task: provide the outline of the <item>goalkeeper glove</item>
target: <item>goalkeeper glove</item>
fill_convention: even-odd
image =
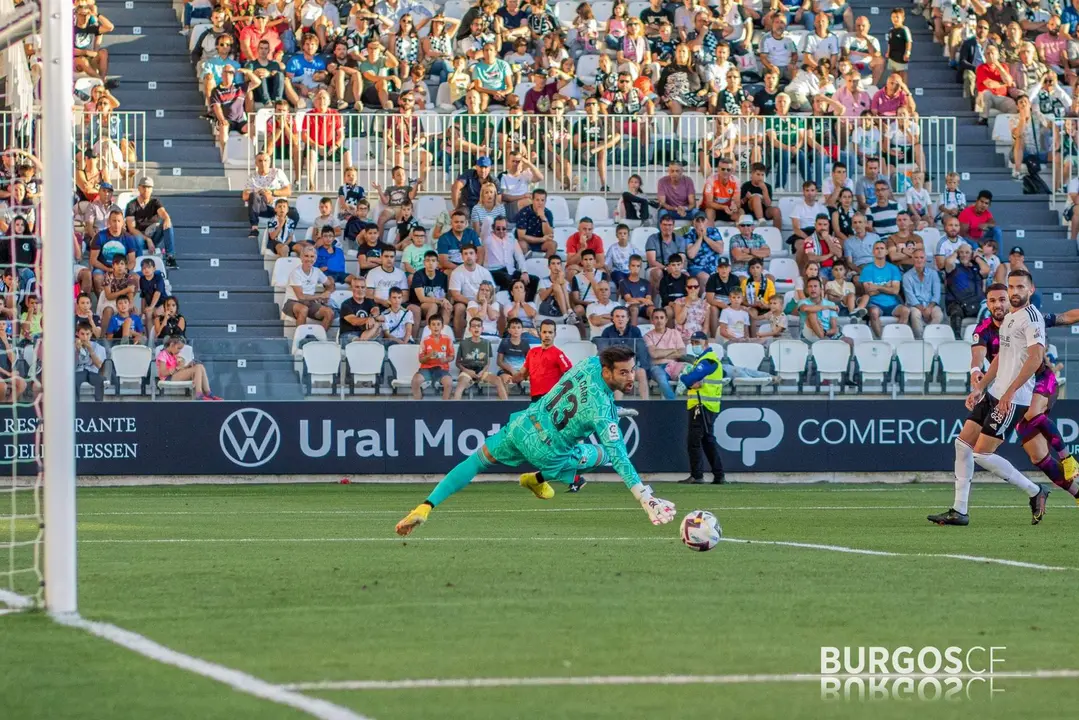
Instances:
[[[1043,316],[1045,326],[1047,329],[1055,327],[1057,317],[1055,313],[1045,313]]]
[[[639,483],[630,489],[648,515],[653,525],[665,524],[674,519],[676,510],[673,503],[653,496],[651,488],[643,483]]]
[[[617,407],[617,417],[621,418],[628,417],[636,417],[640,414],[636,409],[621,407]]]

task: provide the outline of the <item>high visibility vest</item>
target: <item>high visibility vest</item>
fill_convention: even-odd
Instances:
[[[687,409],[692,409],[701,403],[709,412],[719,413],[723,387],[723,370],[719,359],[711,348],[702,355],[698,357],[690,368],[684,372],[690,371],[703,361],[710,360],[716,363],[716,369],[702,380],[699,388],[688,389]]]

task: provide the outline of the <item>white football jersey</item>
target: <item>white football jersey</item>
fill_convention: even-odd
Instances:
[[[999,329],[1000,345],[996,377],[989,391],[992,396],[999,399],[1018,376],[1029,355],[1030,348],[1037,345],[1046,346],[1046,331],[1043,317],[1039,310],[1031,305],[1025,307],[1007,314]],[[1013,400],[1015,404],[1029,406],[1031,402],[1035,385],[1035,378],[1033,374],[1016,392]]]

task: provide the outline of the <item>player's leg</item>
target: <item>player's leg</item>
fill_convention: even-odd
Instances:
[[[1049,415],[1051,406],[1059,388],[1056,375],[1051,368],[1046,368],[1037,374],[1032,404],[1024,418],[1034,424],[1049,444],[1051,450],[1061,462],[1065,479],[1070,483],[1079,479],[1079,464],[1067,451],[1062,436]]]
[[[953,505],[947,512],[928,516],[928,521],[941,525],[965,525],[969,524],[968,505],[970,489],[975,467],[973,447],[981,430],[981,426],[977,419],[978,407],[964,424],[960,434],[955,440],[954,483],[954,494]]]
[[[1064,489],[1075,498],[1079,491],[1079,483],[1068,479],[1061,460],[1050,444],[1047,435],[1043,430],[1049,422],[1046,412],[1048,408],[1048,398],[1041,395],[1035,395],[1031,406],[1017,426],[1017,433],[1024,448],[1031,460],[1046,476],[1054,484]]]
[[[1001,413],[995,407],[986,419],[974,448],[974,459],[978,465],[1017,487],[1029,497],[1032,514],[1032,524],[1040,523],[1045,511],[1045,500],[1049,493],[1048,488],[1034,483],[1004,458],[994,454],[1027,408],[1012,404],[1007,413]]]
[[[458,464],[438,483],[425,500],[396,525],[396,532],[400,535],[408,535],[419,525],[426,521],[432,509],[469,484],[481,472],[497,463],[512,465],[520,464],[521,459],[514,446],[507,426],[486,442],[480,449]]]

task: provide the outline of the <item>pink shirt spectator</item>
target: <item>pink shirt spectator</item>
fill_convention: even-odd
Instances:
[[[866,110],[870,110],[872,105],[872,99],[870,95],[863,91],[852,93],[844,86],[835,93],[834,99],[844,107],[843,117],[858,117]]]
[[[662,350],[676,349],[685,352],[685,342],[679,330],[669,328],[662,334],[653,329],[643,336],[647,347]],[[668,376],[673,379],[680,376],[684,363],[672,360],[668,360],[664,365]]]
[[[1053,36],[1046,31],[1036,37],[1034,44],[1039,53],[1043,55],[1045,63],[1052,67],[1062,67],[1062,62],[1066,54],[1069,38],[1063,35]]]
[[[685,175],[682,175],[678,183],[674,184],[669,176],[665,176],[658,181],[657,186],[657,196],[662,196],[667,204],[676,207],[690,207],[689,196],[696,194],[695,187],[692,179]]]
[[[163,349],[156,355],[156,362],[159,363],[158,368],[159,379],[164,379],[167,377],[167,373],[176,369],[178,362],[178,356],[170,353]],[[165,363],[165,371],[160,368],[160,363]]]
[[[908,94],[904,91],[900,91],[893,97],[888,96],[886,89],[882,88],[873,96],[871,108],[874,113],[880,116],[895,116],[899,108],[905,106],[908,102]]]

